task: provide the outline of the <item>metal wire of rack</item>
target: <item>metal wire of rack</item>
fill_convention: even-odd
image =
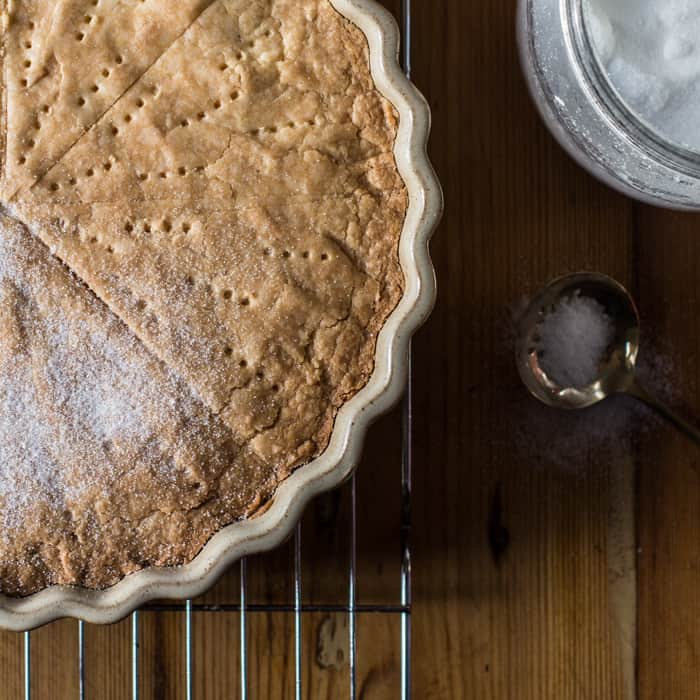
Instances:
[[[193,653],[192,620],[195,613],[214,612],[219,613],[236,612],[240,613],[240,700],[248,700],[249,692],[247,627],[249,613],[264,612],[292,612],[294,616],[295,681],[294,686],[295,700],[302,700],[303,694],[303,617],[305,613],[344,613],[348,614],[349,652],[349,699],[357,699],[357,615],[361,613],[378,613],[400,615],[401,700],[411,700],[411,618],[412,604],[410,535],[411,531],[413,394],[412,377],[412,352],[409,345],[408,358],[408,384],[402,404],[401,512],[400,535],[401,558],[400,579],[400,605],[363,605],[356,602],[357,568],[357,492],[355,475],[351,480],[350,552],[348,574],[348,598],[346,604],[302,604],[301,545],[301,522],[297,525],[294,536],[294,596],[292,604],[248,604],[247,563],[245,558],[240,561],[240,599],[238,604],[198,604],[189,599],[183,603],[160,603],[147,605],[131,614],[131,700],[140,700],[140,616],[142,611],[157,612],[184,612],[185,640],[185,700],[193,700]],[[401,23],[403,39],[401,54],[401,62],[407,76],[411,77],[411,62],[412,0],[401,0]],[[24,699],[32,700],[31,632],[26,630],[23,634],[23,661]],[[85,700],[85,633],[83,621],[78,621],[78,700]]]

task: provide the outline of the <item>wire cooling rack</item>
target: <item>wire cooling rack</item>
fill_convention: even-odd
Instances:
[[[364,605],[356,603],[357,565],[357,492],[355,475],[350,481],[350,542],[347,601],[335,604],[302,604],[302,565],[301,524],[297,525],[294,537],[294,594],[292,604],[254,604],[248,602],[247,563],[245,558],[240,561],[240,599],[238,604],[198,604],[189,599],[183,603],[154,604],[146,605],[131,614],[131,700],[140,699],[140,616],[145,612],[183,612],[185,631],[185,700],[194,700],[193,685],[193,647],[192,622],[194,614],[207,612],[215,614],[240,613],[240,698],[244,700],[251,698],[248,668],[248,615],[262,612],[285,612],[294,614],[295,700],[303,699],[303,663],[304,653],[302,633],[305,613],[346,613],[348,617],[349,651],[349,682],[348,695],[351,700],[357,699],[357,615],[361,613],[378,613],[400,616],[400,642],[401,646],[400,699],[407,700],[411,697],[411,612],[412,608],[410,535],[411,527],[412,450],[412,358],[409,346],[408,369],[408,384],[402,405],[402,454],[400,474],[401,496],[400,551],[400,605]],[[403,38],[401,61],[407,76],[411,77],[411,0],[401,0],[401,21]],[[23,632],[23,657],[24,699],[32,700],[31,631]],[[78,699],[86,700],[85,679],[85,623],[78,620]]]

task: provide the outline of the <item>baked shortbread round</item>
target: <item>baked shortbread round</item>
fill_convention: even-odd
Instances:
[[[0,251],[0,591],[22,596],[56,583],[102,588],[143,567],[176,565],[190,561],[217,530],[262,508],[283,479],[326,449],[338,409],[366,384],[373,370],[377,334],[403,294],[398,245],[408,199],[393,156],[398,116],[371,81],[366,38],[325,0],[10,0],[2,4],[4,79]]]

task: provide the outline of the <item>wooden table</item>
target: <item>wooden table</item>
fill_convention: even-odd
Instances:
[[[593,180],[563,154],[538,120],[519,73],[513,33],[515,1],[414,0],[414,79],[429,98],[435,118],[431,154],[445,187],[448,211],[432,246],[441,290],[437,310],[415,343],[413,691],[417,699],[541,700],[653,698],[679,700],[698,697],[697,667],[700,650],[700,453],[672,430],[622,402],[585,415],[561,416],[537,405],[524,394],[511,360],[512,319],[523,299],[555,275],[584,268],[613,274],[636,294],[643,319],[649,381],[689,415],[700,415],[700,326],[697,322],[700,270],[700,218],[637,206]],[[372,430],[357,482],[359,511],[358,602],[394,603],[398,596],[400,416],[395,411]],[[311,604],[346,600],[348,490],[318,500],[303,522],[303,597]],[[197,613],[193,623],[195,698],[238,698],[239,614]],[[141,698],[184,698],[183,613],[151,612],[141,614]],[[288,612],[249,615],[251,697],[270,699],[293,697],[293,618]],[[304,617],[304,698],[347,698],[347,616],[320,612]],[[397,616],[367,614],[358,619],[358,686],[363,699],[398,697],[399,625]],[[32,633],[33,698],[77,698],[77,624],[66,620]],[[131,666],[129,621],[107,628],[85,626],[87,698],[130,698]],[[250,603],[288,603],[292,600],[291,545],[248,562]],[[22,697],[22,636],[0,634],[1,698]],[[238,603],[239,576],[237,566],[204,601]],[[398,0],[386,3],[398,13]]]

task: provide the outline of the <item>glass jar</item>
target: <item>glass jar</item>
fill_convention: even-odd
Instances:
[[[611,84],[598,58],[587,25],[586,0],[519,0],[517,27],[521,61],[531,94],[546,124],[557,139],[576,161],[605,183],[628,195],[644,202],[675,209],[700,210],[700,154],[667,140],[634,113],[625,103]]]

